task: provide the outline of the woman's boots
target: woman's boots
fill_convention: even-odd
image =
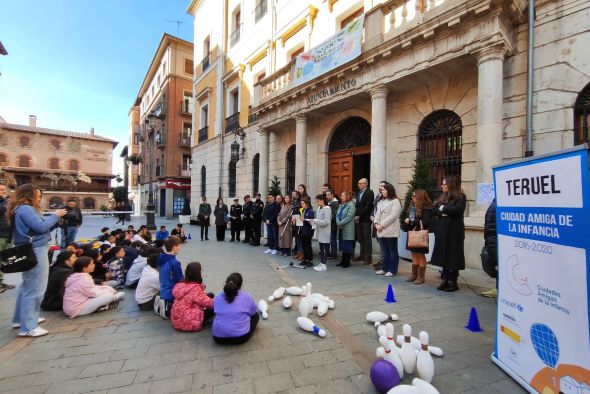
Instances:
[[[418,273],[419,269],[418,265],[412,264],[412,273],[410,277],[405,281],[408,282],[412,282],[416,281],[418,277]]]
[[[425,277],[426,267],[418,267],[418,274],[416,279],[413,283],[417,285],[425,283]]]
[[[342,268],[346,268],[350,267],[351,263],[350,265],[351,258],[351,254],[347,253],[348,254],[343,254],[343,262],[341,266]]]
[[[443,281],[439,287],[437,287],[437,290],[448,292],[458,291],[459,289],[457,282],[459,272],[456,270],[449,270],[443,269]]]

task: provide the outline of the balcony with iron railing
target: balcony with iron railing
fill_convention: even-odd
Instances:
[[[210,66],[210,61],[211,53],[209,52],[203,59],[201,62],[201,73],[204,73]]]
[[[205,126],[198,131],[198,144],[206,142],[208,139],[208,126]]]
[[[190,171],[190,167],[188,163],[184,163],[179,166],[179,176],[184,177],[189,177],[191,176]]]
[[[157,149],[158,148],[164,148],[166,144],[166,137],[165,133],[161,132],[158,132],[155,137],[155,141]]]
[[[180,102],[180,111],[181,115],[191,115],[191,108],[190,103],[188,99],[186,99]]]
[[[256,23],[266,15],[267,11],[267,0],[261,0],[261,2],[256,6],[255,11],[255,23]]]
[[[156,107],[154,110],[154,115],[159,119],[165,119],[166,115],[166,106],[164,102],[160,102]]]
[[[234,31],[231,33],[230,38],[230,47],[232,47],[239,42],[241,35],[241,29],[242,25],[241,23],[236,26]]]
[[[189,133],[183,132],[182,132],[179,137],[179,146],[182,147],[190,147],[191,138]]]
[[[236,131],[240,128],[239,121],[239,116],[240,114],[241,113],[237,112],[232,115],[226,118],[225,133],[231,133]]]
[[[164,177],[165,175],[165,168],[163,164],[162,164],[155,167],[156,171],[156,177]]]

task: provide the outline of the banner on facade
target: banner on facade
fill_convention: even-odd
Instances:
[[[294,84],[296,86],[311,80],[348,62],[360,56],[361,52],[361,43],[364,20],[364,15],[361,16],[349,24],[337,33],[309,51],[301,54],[296,57]]]
[[[191,189],[191,185],[190,180],[176,179],[166,179],[165,188],[170,189],[176,189],[189,190]]]
[[[497,203],[498,259],[498,309],[496,339],[492,360],[530,392],[549,393],[580,393],[590,391],[589,270],[590,236],[590,191],[587,147],[580,147],[497,166],[494,170],[494,180]]]

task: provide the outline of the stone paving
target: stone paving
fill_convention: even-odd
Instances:
[[[366,313],[373,310],[399,314],[400,320],[394,325],[398,334],[404,323],[410,323],[415,331],[425,330],[430,333],[431,343],[444,349],[444,357],[434,359],[436,368],[433,383],[441,393],[516,393],[525,392],[490,361],[495,333],[496,306],[494,301],[478,296],[475,292],[494,284],[479,271],[465,271],[463,276],[470,282],[470,288],[463,283],[459,292],[449,294],[435,291],[437,270],[427,270],[428,285],[417,286],[406,282],[403,274],[409,271],[409,263],[401,262],[400,275],[391,279],[375,276],[372,269],[356,265],[346,270],[331,266],[327,272],[275,267],[289,263],[290,259],[262,254],[264,249],[235,243],[197,240],[198,226],[186,226],[193,239],[181,251],[179,258],[182,262],[200,261],[203,265],[204,280],[209,291],[219,292],[228,273],[239,271],[244,275],[244,288],[257,299],[266,298],[278,286],[301,285],[311,280],[314,291],[328,295],[336,301],[336,308],[320,319],[314,313],[313,320],[328,333],[324,339],[302,331],[295,324],[298,309],[284,310],[279,302],[270,303],[269,320],[261,321],[255,334],[247,344],[236,347],[221,347],[212,341],[209,324],[199,333],[176,332],[169,323],[152,313],[138,311],[131,292],[117,310],[68,320],[62,313],[42,313],[48,320],[42,326],[51,331],[48,336],[36,339],[20,339],[9,326],[17,290],[10,290],[0,295],[0,393],[184,393],[375,393],[368,374],[378,344],[375,328],[364,320]],[[79,236],[95,235],[103,225],[114,225],[111,218],[88,218]],[[464,329],[472,305],[477,308],[484,333],[474,334]],[[387,304],[383,300],[388,282],[393,284],[398,303]],[[6,275],[6,283],[18,283],[19,275]],[[172,227],[173,221],[157,221],[162,224]],[[133,224],[140,224],[143,218],[135,218]]]

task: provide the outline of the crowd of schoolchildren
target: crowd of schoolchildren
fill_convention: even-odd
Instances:
[[[253,333],[258,321],[256,305],[251,295],[241,290],[243,277],[238,273],[232,273],[227,279],[222,293],[216,295],[207,291],[202,278],[202,266],[198,261],[187,264],[184,273],[177,256],[186,238],[181,224],[177,224],[171,235],[163,225],[156,233],[154,241],[146,226],[141,226],[136,232],[131,224],[126,231],[119,229],[111,231],[105,227],[97,238],[97,242],[82,244],[71,243],[52,260],[47,287],[40,308],[49,311],[63,311],[68,317],[73,318],[97,312],[115,309],[125,294],[122,289],[134,289],[137,306],[142,311],[153,311],[165,319],[170,319],[173,327],[181,331],[200,331],[205,321],[213,318],[213,338],[218,343],[238,344],[247,341]]]

